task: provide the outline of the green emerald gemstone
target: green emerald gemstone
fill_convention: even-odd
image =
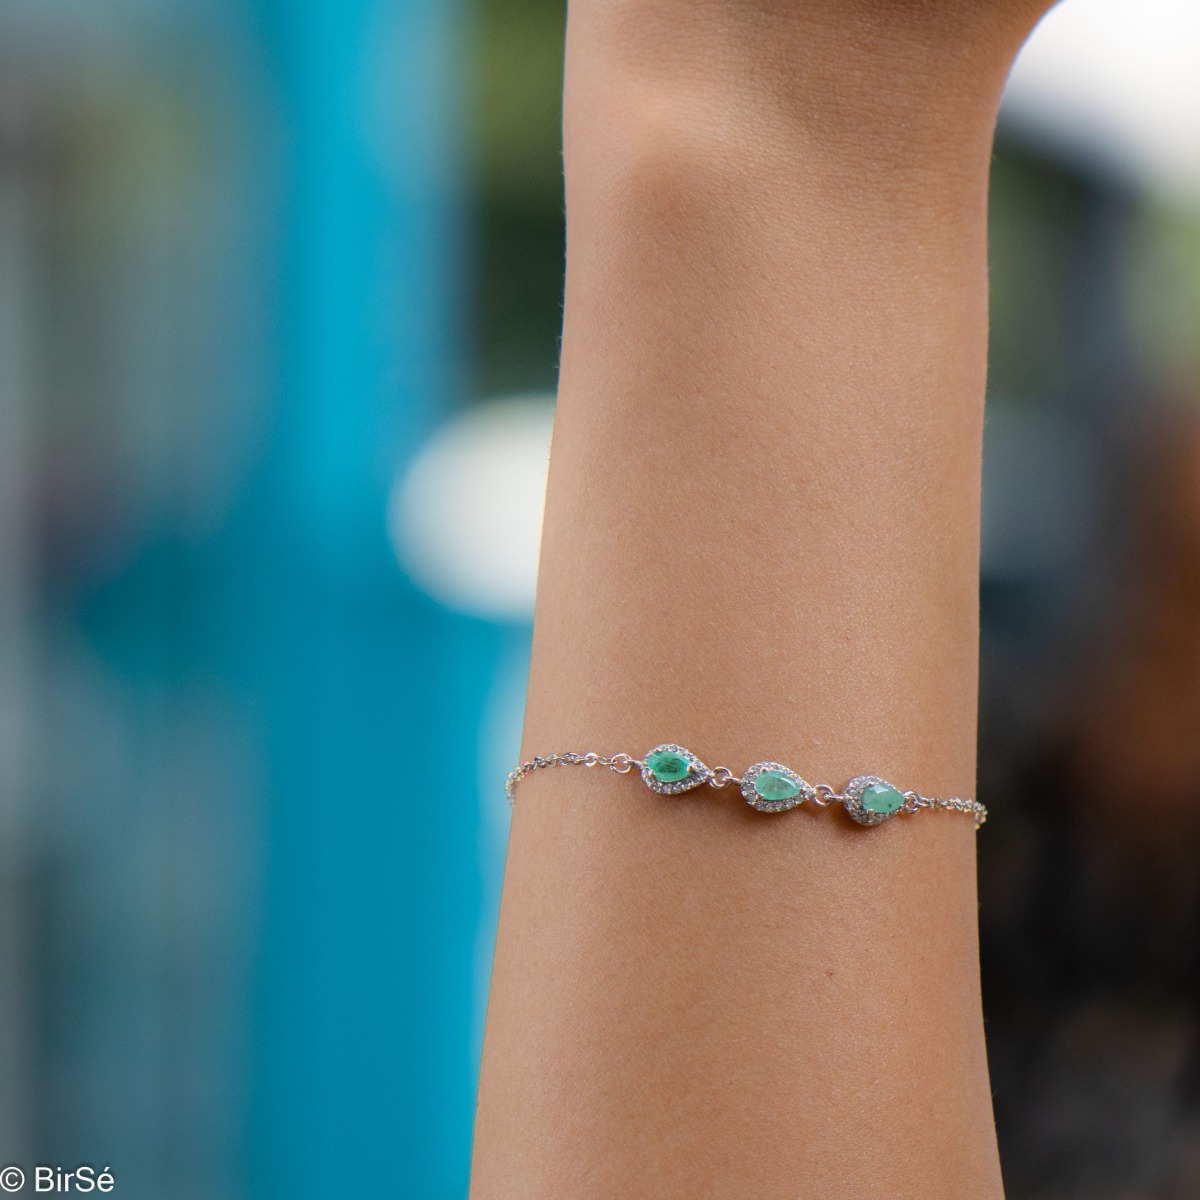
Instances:
[[[658,751],[649,755],[647,759],[647,766],[656,779],[663,783],[669,783],[684,780],[689,774],[691,767],[690,762],[680,754],[670,751]]]
[[[769,801],[781,801],[794,798],[800,794],[800,787],[794,780],[778,770],[766,770],[758,773],[754,780],[754,789],[757,795]]]
[[[861,803],[864,810],[868,812],[880,814],[890,814],[901,808],[904,802],[904,797],[896,788],[885,784],[872,784],[863,789],[861,796]]]

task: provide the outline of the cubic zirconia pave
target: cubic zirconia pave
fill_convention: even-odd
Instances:
[[[858,823],[864,825],[877,825],[891,818],[903,809],[903,794],[882,778],[870,774],[853,778],[845,789],[844,807],[849,816]],[[896,800],[892,804],[893,794]]]
[[[803,804],[813,793],[812,787],[795,772],[782,763],[765,761],[754,764],[743,773],[740,787],[743,796],[749,805],[762,812],[775,813],[785,811]]]
[[[709,782],[713,773],[698,757],[684,747],[671,743],[665,743],[655,747],[642,757],[641,776],[646,786],[661,794],[674,795],[690,790]],[[658,778],[653,769],[655,761],[663,766],[665,778]],[[687,773],[680,778],[677,766],[682,763],[687,764]]]

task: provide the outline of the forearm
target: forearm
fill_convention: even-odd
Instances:
[[[871,18],[871,6],[575,2],[569,20],[565,123],[568,229],[566,317],[522,758],[573,748],[636,753],[670,739],[735,769],[776,757],[815,783],[871,772],[929,794],[974,794],[979,472],[986,343],[986,183],[994,107],[1024,19],[954,17],[954,5]],[[1001,1195],[979,1006],[973,823],[951,814],[924,814],[865,831],[832,812],[762,816],[726,791],[672,802],[607,772],[541,771],[521,783],[510,842],[477,1119],[472,1197],[771,1196],[974,1198]]]

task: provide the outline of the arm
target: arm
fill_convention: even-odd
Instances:
[[[1042,5],[974,0],[573,0],[568,23],[564,130],[568,229],[565,325],[522,758],[570,749],[637,754],[668,739],[735,770],[769,757],[834,786],[867,771],[930,795],[974,795],[980,458],[986,352],[986,185],[994,118],[1007,69]],[[863,830],[836,811],[756,814],[730,789],[670,800],[607,771],[537,771],[519,786],[509,849],[478,1102],[472,1200],[643,1197],[1001,1198],[980,1005],[973,822],[960,814],[926,813]]]

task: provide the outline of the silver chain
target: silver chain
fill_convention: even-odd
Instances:
[[[618,774],[627,774],[636,767],[640,771],[644,766],[644,762],[623,752],[610,756],[590,752],[571,752],[539,756],[522,763],[507,775],[505,790],[510,804],[515,803],[515,786],[535,770],[562,765],[581,765],[587,767],[604,767]],[[902,793],[904,800],[902,812],[913,813],[925,808],[968,813],[974,817],[977,830],[987,820],[987,811],[984,805],[977,801],[954,798],[929,798],[910,790]],[[827,784],[813,785],[808,798],[819,807],[823,808],[847,801],[848,797]],[[712,769],[706,785],[719,790],[731,784],[740,785],[743,780],[726,767],[720,766]]]
[[[562,765],[582,765],[588,767],[603,766],[619,774],[626,774],[636,766],[639,770],[643,765],[642,761],[622,752],[608,757],[589,750],[584,753],[572,752],[539,756],[521,764],[508,775],[505,787],[510,803],[514,801],[516,784],[537,769]]]

